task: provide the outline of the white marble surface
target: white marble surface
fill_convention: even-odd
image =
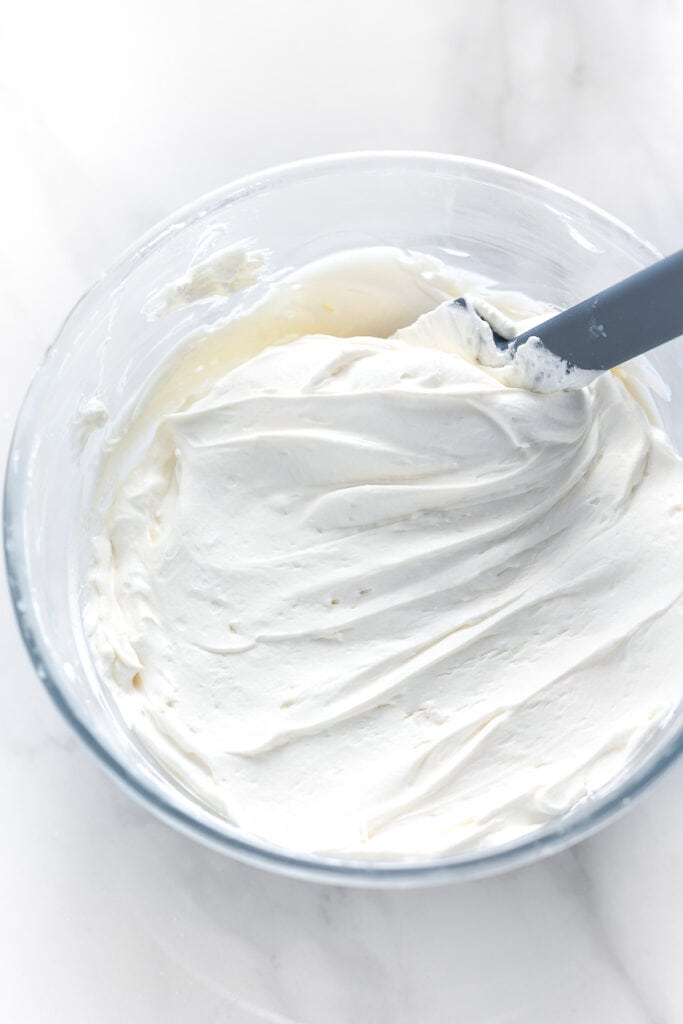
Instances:
[[[3,459],[17,406],[34,365],[71,304],[118,250],[179,204],[242,173],[304,155],[359,148],[423,148],[464,153],[500,161],[550,178],[604,205],[666,251],[683,244],[683,5],[675,0],[415,0],[232,0],[125,0],[105,6],[81,0],[3,5],[0,38],[0,438]],[[0,1020],[13,1024],[146,1022],[356,1024],[678,1024],[683,1020],[683,763],[673,768],[625,818],[566,854],[491,881],[412,892],[355,891],[296,883],[238,865],[195,845],[152,818],[114,785],[73,738],[35,679],[19,641],[3,584],[0,590],[0,965]]]

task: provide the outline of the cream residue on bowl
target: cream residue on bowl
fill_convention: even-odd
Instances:
[[[154,438],[132,473],[106,485],[115,493],[93,541],[93,569],[86,619],[92,646],[127,721],[158,759],[196,796],[242,829],[290,849],[353,855],[428,855],[507,842],[562,814],[615,778],[680,700],[683,647],[683,465],[635,397],[627,368],[600,376],[585,388],[544,393],[522,386],[518,368],[493,354],[477,320],[446,301],[463,293],[482,298],[516,322],[550,313],[529,299],[497,293],[475,277],[420,254],[381,248],[346,253],[314,263],[273,285],[264,299],[165,367],[164,401],[152,396],[140,412],[155,422]]]

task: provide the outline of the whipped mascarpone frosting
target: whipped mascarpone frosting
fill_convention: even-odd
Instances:
[[[291,849],[350,855],[431,855],[510,841],[567,811],[615,778],[680,701],[683,655],[683,466],[635,396],[638,390],[627,369],[602,375],[583,388],[545,393],[493,351],[473,316],[444,301],[467,290],[514,322],[549,315],[530,299],[493,290],[430,257],[385,248],[351,252],[315,263],[273,286],[263,300],[179,360],[173,406],[151,397],[143,413],[155,428],[152,441],[120,482],[99,524],[86,622],[93,648],[126,719],[154,754],[197,798],[245,831]]]

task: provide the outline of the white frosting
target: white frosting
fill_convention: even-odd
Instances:
[[[267,257],[265,252],[253,249],[241,243],[226,247],[196,260],[184,276],[164,287],[159,295],[154,296],[146,311],[151,318],[157,317],[173,310],[180,309],[199,301],[227,296],[244,290],[256,284],[266,264]]]
[[[81,455],[91,437],[105,426],[109,418],[109,414],[106,406],[100,397],[93,396],[86,400],[82,399],[71,422],[71,440],[74,453],[76,457]]]
[[[228,326],[221,338],[240,342],[243,361],[225,372],[230,356],[172,412],[149,399],[158,423],[154,440],[116,492],[97,539],[88,623],[94,648],[128,722],[190,791],[246,831],[293,849],[359,855],[422,855],[507,842],[562,813],[613,779],[680,700],[683,650],[683,467],[619,375],[607,372],[585,388],[547,394],[512,386],[520,369],[494,359],[471,315],[443,302],[476,283],[429,258],[386,249],[351,253],[313,265],[275,286],[260,306]],[[206,366],[201,345],[191,355],[197,366]],[[194,380],[186,358],[179,379]],[[530,299],[524,314],[543,317]],[[205,343],[214,354],[221,345],[215,336]],[[504,313],[511,306],[487,291]]]

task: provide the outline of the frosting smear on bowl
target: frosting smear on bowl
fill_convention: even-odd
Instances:
[[[496,292],[477,279],[427,256],[384,248],[348,252],[310,265],[273,286],[263,300],[178,360],[172,403],[151,399],[137,413],[153,424],[153,437],[133,468],[111,486],[113,497],[98,526],[86,620],[93,649],[131,728],[186,788],[241,829],[291,849],[352,856],[425,855],[505,843],[570,810],[616,777],[680,702],[683,655],[683,465],[637,398],[637,382],[625,368],[602,375],[582,388],[545,392],[503,360],[490,358],[479,320],[446,301],[465,292],[482,297],[515,323],[551,314],[525,296]]]

